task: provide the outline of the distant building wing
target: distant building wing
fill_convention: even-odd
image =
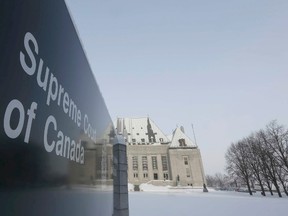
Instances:
[[[170,146],[172,148],[191,147],[197,147],[195,143],[185,134],[183,129],[180,128],[182,127],[177,127],[174,132],[173,135],[172,140]]]

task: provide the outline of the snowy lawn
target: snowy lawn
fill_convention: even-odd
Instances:
[[[280,216],[287,215],[288,209],[288,199],[283,193],[283,198],[278,198],[278,195],[262,197],[258,191],[253,196],[249,196],[248,193],[234,192],[226,192],[210,190],[208,193],[204,193],[200,190],[178,189],[170,189],[168,190],[163,190],[159,191],[153,190],[143,192],[129,192],[129,201],[130,215],[133,216],[219,216]]]

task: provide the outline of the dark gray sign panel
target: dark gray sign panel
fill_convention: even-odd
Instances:
[[[65,4],[63,0],[0,0],[0,137],[0,215],[112,215],[113,202],[112,157],[112,142],[114,135],[112,123],[103,99],[92,73]]]

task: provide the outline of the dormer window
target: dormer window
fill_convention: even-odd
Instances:
[[[184,138],[177,140],[179,141],[179,145],[180,147],[184,147],[187,146],[187,145]]]

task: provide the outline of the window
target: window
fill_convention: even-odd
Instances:
[[[142,138],[141,140],[142,144],[145,144],[145,138]]]
[[[163,138],[161,138],[159,140],[161,144],[163,142]]]
[[[134,178],[138,178],[138,173],[135,173],[133,174]]]
[[[168,173],[163,173],[163,176],[164,180],[168,180],[169,176],[168,177]]]
[[[146,178],[148,178],[148,173],[143,173],[143,177]]]
[[[134,145],[136,144],[136,139],[132,139],[133,146]]]
[[[142,168],[145,172],[146,170],[147,172],[148,168],[147,156],[142,156]]]
[[[188,156],[184,156],[183,158],[185,166],[186,165],[188,165]]]
[[[154,180],[158,180],[158,174],[156,173],[154,173]]]
[[[187,178],[191,177],[191,173],[189,168],[186,168],[186,174]]]
[[[180,146],[185,147],[183,146],[187,146],[187,145],[184,138],[178,140]]]
[[[133,156],[132,158],[132,162],[133,170],[138,170],[138,157],[137,156]]]
[[[136,133],[136,135],[139,135],[139,133]]]
[[[165,156],[161,156],[162,162],[162,167],[163,171],[168,171],[167,157]]]
[[[152,156],[152,164],[153,170],[157,170],[158,168],[157,161],[157,157],[156,156]]]

